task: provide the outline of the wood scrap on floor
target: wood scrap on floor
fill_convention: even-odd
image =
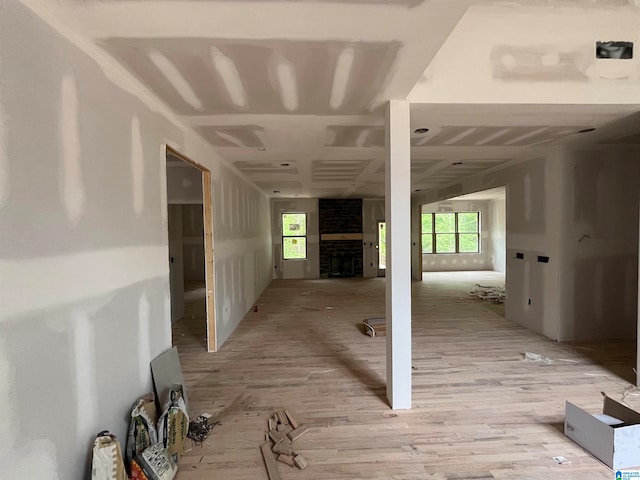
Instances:
[[[364,319],[363,324],[365,333],[372,337],[382,336],[386,336],[386,317],[376,317],[372,318]]]
[[[271,449],[271,443],[265,443],[260,447],[263,456],[268,475],[270,480],[280,480],[281,478],[278,469],[275,457]]]
[[[297,416],[290,410],[283,409],[272,414],[267,420],[267,431],[264,436],[267,442],[260,446],[270,480],[278,480],[281,478],[277,467],[278,462],[303,470],[308,467],[309,463],[300,453],[295,451],[293,443],[309,431],[310,427],[301,423]]]

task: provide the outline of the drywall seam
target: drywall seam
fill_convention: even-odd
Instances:
[[[131,122],[131,164],[132,186],[132,195],[133,209],[137,218],[142,215],[144,207],[144,156],[140,126],[140,122],[136,114],[134,115]]]
[[[266,196],[260,188],[242,174],[233,164],[222,157],[214,150],[209,142],[178,116],[145,86],[114,59],[99,47],[77,33],[65,24],[60,19],[53,11],[52,6],[40,0],[21,0],[23,4],[37,15],[65,39],[78,48],[101,67],[106,77],[123,90],[132,94],[137,98],[153,112],[159,113],[180,130],[187,133],[201,145],[205,147],[211,156],[218,160],[235,173],[248,185],[252,187],[261,194]]]
[[[79,105],[75,80],[72,75],[66,75],[61,84],[60,127],[60,144],[62,149],[61,153],[59,170],[60,194],[70,225],[75,226],[80,222],[85,210],[86,194],[83,180],[79,116]]]
[[[148,365],[152,359],[151,356],[151,342],[150,338],[151,316],[151,307],[150,302],[146,294],[143,292],[139,299],[138,304],[138,364],[140,368],[138,369],[140,385],[146,385],[148,381],[148,375],[147,370],[143,366]]]
[[[0,303],[3,307],[0,313],[0,323],[14,316],[38,310],[51,309],[64,304],[74,303],[146,280],[159,277],[168,278],[167,246],[154,246],[129,247],[101,250],[49,257],[39,257],[27,259],[0,259],[0,278],[11,278],[12,282],[6,282],[0,290]]]
[[[94,331],[86,312],[74,311],[72,315],[73,329],[73,340],[75,356],[74,362],[75,372],[76,422],[76,439],[83,439],[90,438],[94,431],[97,420],[96,411],[98,404],[96,369],[94,354],[95,350],[95,336]]]
[[[4,111],[2,103],[2,89],[0,84],[0,210],[2,210],[9,200],[10,194],[10,165],[7,150],[7,137]],[[0,70],[2,66],[0,62]]]

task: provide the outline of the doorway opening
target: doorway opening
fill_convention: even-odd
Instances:
[[[214,293],[212,191],[211,172],[169,146],[166,146],[166,181],[167,194],[171,313],[171,321],[183,335],[193,335],[198,337],[209,352],[217,351]],[[177,339],[173,338],[173,344],[177,344]]]

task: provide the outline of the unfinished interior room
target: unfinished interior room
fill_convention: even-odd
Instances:
[[[617,471],[640,470],[640,394],[638,382],[640,171],[640,1],[629,0],[0,0],[0,478],[14,480],[121,480],[144,453],[139,451],[132,409],[146,394],[154,393],[153,437],[170,465],[161,480],[293,480],[614,479]],[[206,426],[206,435],[194,439],[191,427],[176,452],[155,423],[177,392],[160,386],[160,359],[171,359],[188,419]],[[105,461],[126,465],[109,471]]]

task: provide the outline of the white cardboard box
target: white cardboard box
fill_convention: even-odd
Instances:
[[[593,415],[567,401],[564,429],[564,434],[608,466],[615,470],[636,467],[640,466],[640,414],[624,405],[610,398],[605,395],[602,415]]]

